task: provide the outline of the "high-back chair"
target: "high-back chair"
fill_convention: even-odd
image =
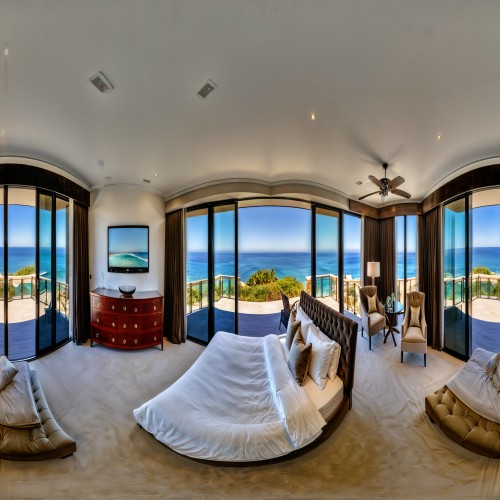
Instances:
[[[426,366],[427,340],[427,326],[425,316],[425,296],[424,292],[414,291],[407,293],[406,307],[404,320],[402,325],[401,336],[401,363],[403,363],[403,352],[424,353],[424,366]]]
[[[383,329],[385,335],[386,320],[384,308],[381,302],[376,297],[375,310],[370,312],[368,297],[374,297],[377,293],[377,286],[365,286],[360,288],[360,298],[362,327],[362,337],[363,335],[363,330],[367,332],[369,339],[369,348],[371,351],[371,337],[379,332]]]
[[[283,324],[286,330],[286,328],[287,328],[291,310],[290,302],[287,296],[280,289],[280,292],[283,304],[283,308],[281,311],[280,317],[279,330],[281,329],[281,324]]]

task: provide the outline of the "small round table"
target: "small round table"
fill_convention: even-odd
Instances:
[[[400,333],[398,329],[396,328],[397,324],[397,316],[403,312],[404,305],[396,300],[390,308],[385,305],[384,306],[388,330],[384,338],[384,343],[385,343],[389,334],[392,336],[395,346],[397,345],[395,340],[394,333]]]

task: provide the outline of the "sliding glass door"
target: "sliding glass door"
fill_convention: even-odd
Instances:
[[[466,359],[470,354],[470,327],[469,304],[470,298],[469,223],[468,213],[469,209],[469,197],[464,197],[444,205],[444,338],[444,348],[456,356]]]
[[[68,230],[67,231],[69,201],[53,194],[40,192],[34,189],[4,187],[2,191],[2,207],[0,233],[2,255],[0,257],[2,303],[0,315],[1,325],[0,351],[13,360],[32,358],[48,352],[69,339]],[[59,262],[60,270],[60,282],[56,284],[56,205],[64,207],[64,217],[65,231],[60,238],[58,251],[65,259]]]
[[[361,218],[357,216],[349,214],[344,214],[343,219],[343,231],[344,253],[343,262],[344,284],[343,283],[344,291],[344,310],[352,313],[360,317],[359,293],[361,270]]]
[[[397,300],[406,305],[406,294],[417,289],[417,216],[397,216],[395,219],[396,243],[396,277],[397,283],[396,290]]]

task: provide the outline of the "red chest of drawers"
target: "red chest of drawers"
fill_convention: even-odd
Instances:
[[[96,343],[119,349],[140,349],[160,345],[163,351],[163,296],[157,291],[144,292],[137,292],[131,297],[121,295],[119,291],[98,288],[90,292],[91,308],[91,348]]]

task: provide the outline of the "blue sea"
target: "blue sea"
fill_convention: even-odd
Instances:
[[[30,265],[35,265],[36,252],[34,247],[9,247],[9,253],[8,274],[13,275],[17,270]],[[67,282],[66,263],[66,248],[62,247],[56,247],[56,280],[63,282]],[[51,249],[43,246],[40,250],[40,274],[50,279],[51,255]],[[3,274],[3,270],[4,248],[0,246],[0,274]]]
[[[259,269],[274,268],[278,277],[293,276],[304,284],[307,276],[311,276],[311,258],[310,253],[291,252],[271,253],[239,253],[239,277],[245,283],[253,272]],[[472,267],[483,266],[489,268],[492,272],[500,274],[500,248],[496,247],[488,248],[479,247],[473,249]],[[207,252],[189,252],[187,256],[187,281],[193,281],[207,278],[208,274]],[[333,274],[338,275],[338,255],[334,253],[321,253],[317,253],[317,274]],[[217,252],[215,256],[215,275],[220,274],[234,276],[234,256],[232,252]],[[344,274],[356,279],[360,278],[360,252],[344,252]],[[464,250],[459,248],[455,252],[454,266],[455,276],[461,276],[465,274]],[[416,252],[407,252],[407,278],[415,277],[417,264]],[[401,280],[404,276],[404,253],[397,253],[397,271],[396,278]],[[450,272],[452,260],[452,252],[447,252],[444,261],[444,270],[446,274]]]

